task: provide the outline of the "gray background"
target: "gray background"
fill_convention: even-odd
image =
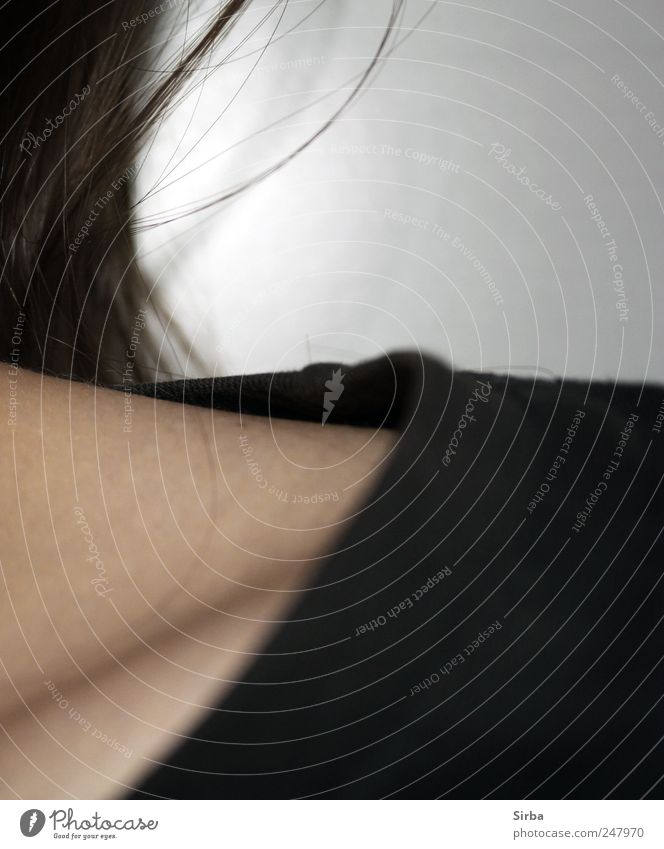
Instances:
[[[140,233],[141,262],[158,288],[167,318],[177,319],[192,347],[179,350],[176,371],[187,374],[248,372],[296,367],[318,360],[352,361],[388,350],[419,347],[461,367],[516,371],[535,368],[563,375],[662,381],[663,315],[661,273],[664,245],[662,195],[664,141],[645,117],[664,125],[664,5],[656,0],[559,2],[548,0],[476,0],[471,4],[409,0],[392,38],[393,52],[381,63],[368,88],[322,137],[290,164],[231,203]],[[279,23],[282,8],[255,2],[231,40],[220,48],[160,130],[143,163],[138,181],[139,215],[151,222],[174,216],[260,172],[302,143],[338,108],[377,47],[391,8],[391,2],[291,2]],[[510,150],[509,161],[560,205],[555,210],[505,170],[490,152],[494,143]],[[615,264],[622,268],[627,311],[621,321],[614,284]],[[601,234],[583,199],[591,194],[611,236]],[[181,7],[169,39],[180,50],[185,32]],[[204,8],[186,23],[189,38],[205,20]],[[616,73],[636,95],[632,104],[612,80]],[[261,52],[276,25],[276,39]],[[613,262],[606,247],[615,239]]]

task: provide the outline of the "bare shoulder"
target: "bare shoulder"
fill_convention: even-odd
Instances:
[[[128,425],[126,393],[24,372],[2,372],[13,412],[3,422],[0,456],[4,484],[0,491],[3,593],[0,599],[0,649],[3,659],[0,716],[4,729],[0,755],[10,765],[16,792],[23,796],[61,798],[64,792],[97,797],[121,794],[124,783],[138,780],[144,758],[160,757],[172,743],[173,735],[186,732],[209,703],[218,699],[229,681],[236,680],[313,577],[334,540],[357,515],[389,459],[395,442],[394,432],[233,414],[134,396]]]

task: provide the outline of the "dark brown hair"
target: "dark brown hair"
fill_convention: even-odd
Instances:
[[[41,12],[22,0],[8,0],[0,12],[4,42],[0,46],[0,158],[0,359],[10,359],[24,367],[98,383],[117,383],[134,314],[151,300],[149,283],[143,279],[134,255],[132,183],[139,152],[173,102],[174,95],[236,22],[249,0],[227,0],[217,15],[186,49],[169,58],[168,39],[154,37],[158,27],[130,24],[155,17],[155,0],[94,0],[82,4],[69,0],[46,0]],[[140,379],[156,379],[156,362],[147,342],[141,345]],[[359,91],[383,50],[403,0],[396,0],[386,32],[375,58],[357,84]],[[303,145],[257,178],[263,178],[297,154]],[[245,185],[220,193],[216,201],[230,198]],[[338,114],[339,109],[312,138],[318,136]],[[173,0],[164,0],[158,9],[174,6]]]

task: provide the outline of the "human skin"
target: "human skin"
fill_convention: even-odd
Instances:
[[[131,429],[126,428],[124,393],[20,371],[13,377],[17,406],[12,425],[3,416],[0,446],[2,539],[0,575],[0,795],[9,798],[104,798],[122,796],[174,747],[241,676],[286,615],[378,481],[397,437],[392,432],[240,415],[134,396]],[[338,499],[304,503],[276,497],[274,488],[290,494],[338,493]],[[241,446],[249,444],[267,487],[256,480]],[[7,398],[10,379],[5,368],[1,381]]]

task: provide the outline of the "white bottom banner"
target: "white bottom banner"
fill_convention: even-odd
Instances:
[[[7,849],[56,843],[103,844],[121,847],[149,846],[244,847],[267,849],[332,849],[376,846],[382,849],[405,849],[420,841],[428,847],[530,847],[551,845],[584,847],[617,845],[651,849],[664,847],[664,804],[654,801],[545,801],[529,803],[511,801],[69,801],[7,801],[0,803],[0,848]]]

